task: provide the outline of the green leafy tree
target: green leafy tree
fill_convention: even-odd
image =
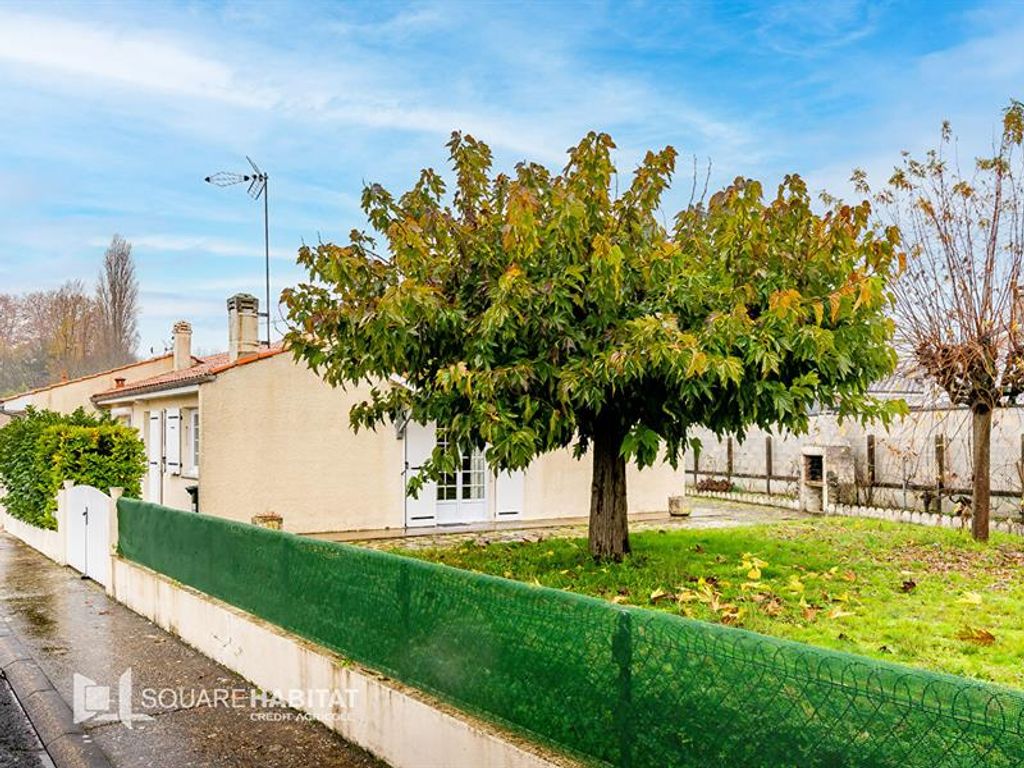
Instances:
[[[610,136],[592,132],[570,151],[568,164],[559,176],[536,164],[521,163],[512,176],[491,173],[492,157],[487,145],[456,132],[448,145],[457,180],[453,196],[436,172],[424,169],[412,190],[397,198],[376,184],[363,190],[363,207],[385,248],[364,232],[352,231],[348,246],[325,243],[300,249],[299,260],[312,279],[284,293],[293,327],[287,338],[295,354],[334,386],[371,381],[370,395],[349,414],[355,430],[406,417],[443,426],[448,437],[409,485],[415,493],[424,479],[455,470],[461,453],[473,446],[486,448],[488,464],[498,470],[524,467],[539,454],[571,446],[577,457],[593,456],[589,549],[595,557],[619,559],[628,551],[626,463],[677,462],[693,426],[741,435],[748,426],[805,430],[811,405],[834,406],[842,417],[886,418],[899,408],[867,397],[867,385],[893,370],[888,285],[898,266],[898,231],[872,231],[868,202],[816,215],[800,177],[787,176],[774,199],[765,203],[760,183],[741,179],[703,203],[692,204],[667,227],[658,207],[674,171],[676,152],[671,147],[647,154],[620,196]]]

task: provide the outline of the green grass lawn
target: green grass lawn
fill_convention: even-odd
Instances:
[[[817,645],[1024,688],[1024,540],[997,534],[988,546],[976,544],[964,533],[918,526],[835,518],[718,530],[648,531],[632,535],[633,554],[620,564],[596,565],[588,555],[584,539],[549,539],[542,542],[481,545],[469,542],[452,548],[401,552],[450,565],[730,625]]]

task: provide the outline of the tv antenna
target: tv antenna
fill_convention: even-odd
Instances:
[[[268,174],[261,170],[250,157],[245,157],[252,169],[251,173],[218,172],[206,177],[206,182],[219,187],[227,187],[242,184],[248,184],[247,194],[255,200],[263,199],[265,248],[265,302],[264,311],[258,314],[266,319],[266,346],[271,345],[270,269],[269,244]]]

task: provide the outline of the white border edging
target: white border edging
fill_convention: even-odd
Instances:
[[[834,516],[853,517],[884,520],[894,522],[957,529],[970,527],[969,520],[951,515],[901,509],[840,504],[830,504],[825,514]],[[783,497],[775,497],[757,493],[739,492],[695,491],[688,493],[688,497],[718,499],[732,502],[799,510],[799,501]],[[1003,518],[991,520],[991,530],[1024,537],[1024,522]]]
[[[950,515],[911,510],[884,508],[840,504],[829,506],[828,515],[886,520],[893,522],[966,530],[970,528],[970,519]],[[1024,537],[1024,523],[1008,519],[1003,518],[991,520],[991,530]]]
[[[477,722],[381,676],[351,664],[326,649],[314,645],[256,617],[122,558],[112,557],[113,597],[123,604],[266,691],[355,691],[353,707],[347,712],[328,702],[311,701],[304,711],[353,742],[397,768],[479,768],[547,768],[575,765],[571,760],[542,754],[542,750],[526,743],[518,744],[495,728]]]

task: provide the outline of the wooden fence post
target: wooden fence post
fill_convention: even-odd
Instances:
[[[867,500],[870,507],[873,503],[873,490],[876,480],[876,467],[875,438],[875,434],[868,434],[866,439],[867,465]]]

